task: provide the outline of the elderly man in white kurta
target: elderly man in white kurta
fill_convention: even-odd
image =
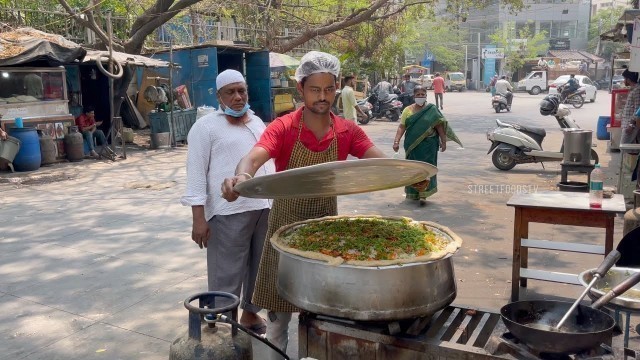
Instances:
[[[251,178],[250,174],[234,174],[236,165],[257,143],[266,127],[261,119],[255,115],[249,108],[246,82],[242,74],[234,70],[226,70],[218,75],[216,80],[218,100],[221,106],[218,110],[199,119],[193,126],[188,134],[187,179],[186,191],[181,200],[183,205],[192,207],[193,222],[192,239],[199,247],[207,249],[208,291],[222,291],[242,296],[241,306],[243,310],[240,323],[258,334],[265,334],[266,322],[257,314],[261,309],[251,303],[257,274],[266,234],[271,200],[242,198],[235,202],[228,202],[220,196],[220,185],[225,178],[236,175]],[[271,174],[275,172],[274,162],[267,162],[254,176]]]

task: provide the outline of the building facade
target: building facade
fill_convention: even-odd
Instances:
[[[586,50],[588,39],[588,30],[591,13],[591,0],[525,0],[525,9],[517,13],[511,13],[510,9],[496,1],[486,8],[478,11],[472,11],[460,27],[468,29],[469,34],[469,45],[477,45],[479,35],[481,45],[491,45],[490,35],[501,29],[514,35],[514,41],[517,41],[517,36],[523,28],[527,27],[532,35],[544,31],[547,35],[548,40],[569,40],[571,50]],[[601,0],[605,1],[623,1],[621,0]]]
[[[631,8],[631,1],[627,0],[591,0],[591,15],[592,17],[596,15],[598,11],[605,9],[620,7]]]

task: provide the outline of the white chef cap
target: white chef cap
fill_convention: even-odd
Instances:
[[[327,53],[315,51],[310,51],[302,57],[300,64],[295,73],[295,78],[299,83],[305,78],[313,74],[320,73],[329,73],[337,77],[339,76],[340,70],[340,62],[337,57]]]
[[[239,82],[246,83],[243,75],[239,71],[228,69],[218,74],[216,81],[217,90],[219,90],[223,87],[230,84]]]

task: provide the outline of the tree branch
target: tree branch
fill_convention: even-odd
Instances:
[[[374,21],[383,20],[398,14],[402,12],[407,8],[411,6],[425,4],[432,4],[435,2],[431,0],[426,0],[428,1],[420,1],[414,2],[407,4],[405,4],[396,10],[391,13],[379,16],[372,16],[369,20]]]
[[[75,21],[84,26],[92,30],[104,45],[109,43],[109,39],[107,35],[97,24],[93,15],[92,11],[87,8],[82,9],[82,13],[86,15],[88,20],[83,19],[67,2],[66,0],[57,0],[63,7],[66,11]],[[122,50],[122,46],[115,44],[115,46],[118,50]]]
[[[171,19],[181,11],[201,1],[202,0],[180,0],[164,12],[159,13],[155,13],[153,9],[154,9],[162,3],[165,4],[169,2],[173,3],[173,0],[158,0],[155,5],[148,10],[144,15],[138,18],[134,24],[140,22],[144,17],[146,20],[142,26],[132,27],[130,34],[130,38],[124,43],[125,51],[136,54],[141,52],[146,37],[162,25]]]
[[[326,35],[349,27],[361,23],[370,19],[376,11],[388,3],[390,0],[377,0],[367,8],[362,8],[355,10],[348,16],[341,20],[335,20],[329,21],[322,25],[303,31],[301,35],[282,44],[275,46],[273,50],[281,53],[285,53],[297,47],[318,36]]]

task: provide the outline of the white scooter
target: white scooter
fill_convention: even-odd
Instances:
[[[546,135],[545,129],[541,128],[524,126],[519,124],[503,122],[496,120],[498,127],[487,133],[487,139],[492,143],[487,155],[493,151],[492,162],[496,168],[506,171],[511,169],[518,164],[557,161],[562,161],[564,156],[562,147],[559,151],[545,151],[542,147],[542,143]],[[542,115],[554,115],[561,128],[581,128],[570,116],[571,112],[566,105],[560,103],[559,95],[549,95],[541,102],[540,111]],[[598,163],[599,159],[597,154],[592,148],[591,153],[591,159]]]

